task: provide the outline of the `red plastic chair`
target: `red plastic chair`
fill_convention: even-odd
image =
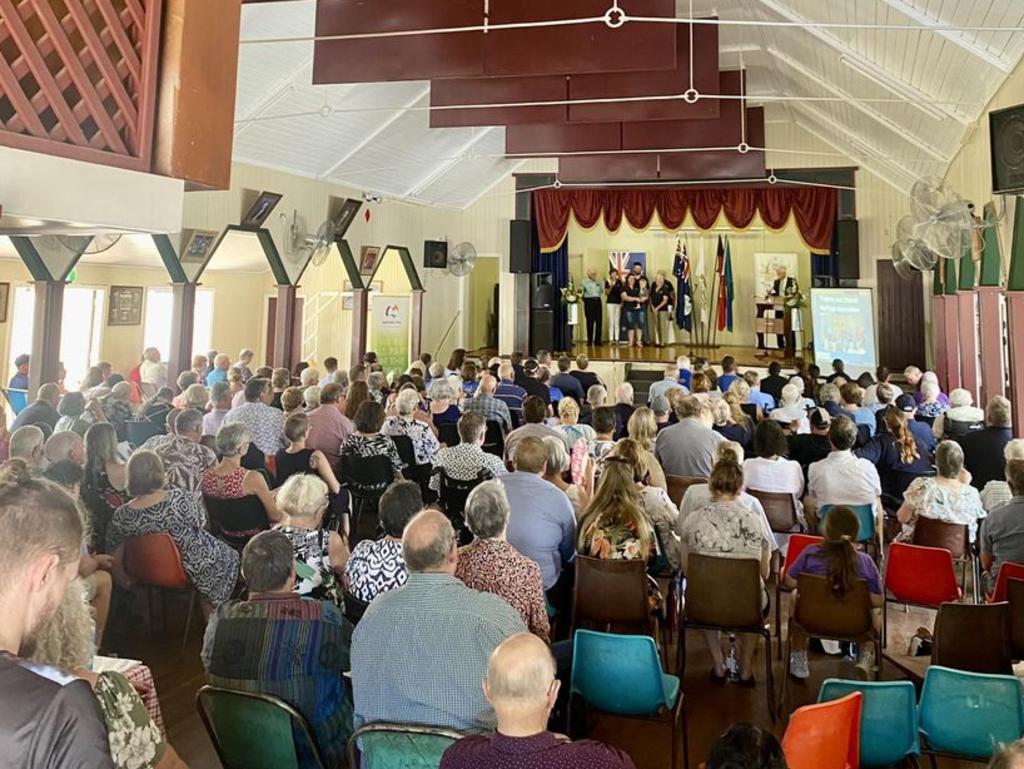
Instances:
[[[1015,563],[1007,561],[1000,565],[999,571],[994,592],[991,596],[986,597],[986,603],[999,603],[1007,600],[1007,585],[1010,579],[1020,579],[1024,580],[1024,564]]]
[[[149,610],[150,630],[152,630],[153,604],[154,591],[165,590],[188,590],[191,594],[182,645],[182,655],[187,644],[191,620],[195,607],[197,592],[193,588],[184,569],[180,553],[173,538],[168,533],[155,533],[129,538],[124,545],[123,560],[124,569],[133,582],[149,589]]]
[[[792,715],[782,740],[782,746],[789,769],[858,769],[860,746],[859,739],[863,694],[858,691],[840,699],[797,709]]]
[[[775,588],[775,624],[776,634],[779,640],[778,647],[778,658],[782,659],[782,652],[781,593],[789,591],[782,587],[782,582],[789,569],[799,556],[807,547],[824,541],[824,537],[794,533],[789,536],[786,557],[778,575]]]
[[[895,542],[890,547],[885,567],[883,586],[885,597],[882,636],[883,650],[886,642],[888,604],[892,602],[937,609],[942,603],[959,601],[962,597],[951,553],[948,549],[921,546]]]

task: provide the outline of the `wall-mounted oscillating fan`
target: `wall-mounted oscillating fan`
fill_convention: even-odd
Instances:
[[[470,242],[464,242],[456,244],[449,252],[448,257],[447,270],[454,276],[461,277],[467,275],[473,270],[477,256],[475,247]]]

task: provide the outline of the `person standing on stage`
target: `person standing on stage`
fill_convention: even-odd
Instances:
[[[788,299],[798,293],[799,287],[796,278],[787,277],[787,267],[780,264],[776,269],[776,277],[769,295],[773,297],[783,297]],[[799,325],[799,311],[794,311],[787,307],[784,311],[793,313],[792,331],[793,349],[796,350],[795,339],[795,332]],[[783,350],[786,346],[785,335],[779,334],[777,338],[778,349]]]
[[[587,341],[588,345],[600,345],[602,341],[602,309],[601,298],[603,294],[604,288],[599,280],[597,271],[589,268],[586,279],[582,281],[581,286],[583,297]]]
[[[622,299],[624,306],[624,322],[627,329],[628,345],[642,348],[645,322],[646,305],[648,301],[648,297],[635,273],[631,272],[627,275],[626,284],[622,292]]]
[[[666,278],[665,270],[658,270],[650,294],[650,303],[654,318],[654,343],[656,347],[663,347],[668,343],[669,333],[672,317],[672,310],[675,300],[673,288]]]
[[[613,267],[609,271],[608,277],[605,283],[605,288],[609,328],[609,339],[614,344],[619,344],[621,335],[621,319],[620,314],[624,284],[617,270]]]

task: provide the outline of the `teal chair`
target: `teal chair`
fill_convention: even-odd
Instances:
[[[651,636],[611,634],[581,629],[575,632],[574,639],[568,720],[571,729],[571,710],[574,696],[578,696],[586,707],[609,714],[668,724],[671,729],[671,768],[679,767],[679,741],[677,732],[682,731],[682,754],[684,766],[688,766],[688,743],[683,696],[679,677],[663,673],[657,645]]]
[[[321,769],[325,766],[305,718],[286,703],[274,696],[228,689],[206,685],[197,692],[196,701],[200,716],[224,769]]]
[[[17,415],[27,407],[28,403],[28,390],[6,389],[3,392],[14,414]]]
[[[933,665],[926,672],[919,705],[919,722],[923,751],[932,755],[941,755],[980,762],[987,762],[1000,743],[1010,743],[1020,738],[1024,732],[1024,699],[1020,682],[1014,676],[966,672]]]
[[[862,504],[860,505],[847,505],[857,516],[859,523],[859,541],[867,547],[873,548],[876,552],[876,561],[881,559],[881,549],[878,539],[874,506],[870,504]],[[819,532],[830,510],[837,505],[828,504],[822,504],[818,510],[819,522]]]
[[[919,730],[915,686],[908,681],[863,682],[829,678],[824,681],[818,695],[818,703],[840,699],[854,692],[860,692],[863,696],[860,727],[860,766],[865,767],[886,767],[900,764],[909,758],[915,760],[920,752],[918,737]]]
[[[421,725],[375,722],[364,725],[354,732],[348,743],[348,769],[437,769],[446,750],[465,735],[453,729]]]

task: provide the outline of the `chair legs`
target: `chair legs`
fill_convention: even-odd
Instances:
[[[184,657],[185,652],[187,645],[192,619],[195,612],[197,592],[194,588],[190,590],[190,596],[184,632],[181,649],[181,656]]]
[[[774,689],[774,678],[771,649],[772,645],[771,638],[771,629],[767,627],[764,634],[765,646],[765,666],[766,682],[765,680],[767,702],[769,713],[773,724],[776,719],[776,713]],[[780,638],[779,645],[780,649],[782,644]]]

